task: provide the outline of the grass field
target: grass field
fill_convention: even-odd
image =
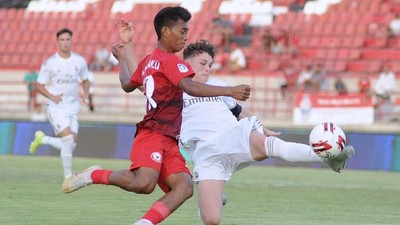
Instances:
[[[342,225],[400,225],[400,173],[394,173],[378,171],[368,171],[344,170],[341,175],[326,169],[318,169],[294,167],[289,168],[279,167],[258,167],[254,166],[238,172],[226,186],[226,192],[228,196],[228,203],[225,207],[222,224],[229,225]],[[150,195],[139,195],[123,191],[115,187],[108,187],[97,185],[87,187],[77,192],[66,195],[61,192],[62,174],[61,162],[58,157],[37,157],[0,155],[0,224],[13,225],[130,225],[143,214],[146,210],[162,193],[158,190]],[[197,201],[195,195],[173,214],[162,224],[169,225],[194,225],[201,224],[197,216]],[[114,160],[79,158],[74,158],[74,172],[83,169],[93,164],[98,164],[108,169],[116,169],[127,168],[129,162],[125,160]]]

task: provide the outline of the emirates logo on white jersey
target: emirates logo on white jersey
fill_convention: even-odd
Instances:
[[[186,65],[182,64],[177,64],[178,68],[181,73],[185,73],[188,72],[188,67],[187,69]]]
[[[161,154],[157,152],[153,152],[151,155],[151,159],[157,163],[161,163],[162,159],[162,158]]]

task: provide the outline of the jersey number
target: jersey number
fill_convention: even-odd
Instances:
[[[157,107],[157,104],[152,97],[152,96],[154,92],[155,87],[154,80],[152,76],[147,76],[146,78],[145,76],[144,82],[145,90],[145,94],[148,100],[148,110],[150,110]]]

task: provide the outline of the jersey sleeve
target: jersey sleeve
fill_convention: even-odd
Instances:
[[[38,76],[37,83],[44,84],[48,83],[50,77],[51,71],[49,66],[47,62],[43,63],[42,65]]]
[[[143,59],[138,65],[135,71],[132,75],[130,81],[130,82],[133,86],[138,87],[143,85],[143,79],[141,73],[142,71]]]
[[[89,75],[88,65],[87,64],[84,58],[81,58],[80,60],[81,66],[81,70],[79,75],[81,80],[83,81],[88,79]]]
[[[174,85],[178,86],[179,81],[183,78],[194,75],[194,71],[192,69],[189,64],[184,61],[176,56],[175,57],[171,57],[168,61],[167,59],[164,67],[165,71],[165,75]]]
[[[81,70],[79,74],[79,77],[81,81],[83,81],[89,79],[89,70],[86,62],[84,58],[81,57],[79,60],[81,66]]]

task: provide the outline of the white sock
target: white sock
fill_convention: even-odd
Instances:
[[[43,139],[42,144],[50,145],[51,146],[56,149],[61,150],[62,146],[62,142],[61,138],[60,138],[45,136]]]
[[[76,143],[74,142],[74,138],[72,134],[61,138],[62,142],[62,145],[60,155],[63,167],[64,173],[64,177],[66,178],[72,175],[72,158],[73,154],[72,154],[76,147]]]
[[[139,220],[132,225],[154,225],[152,222],[146,219],[141,219]]]
[[[264,142],[264,146],[266,151],[266,155],[271,158],[280,158],[290,162],[323,162],[323,159],[314,153],[314,152],[309,145],[299,143],[291,142],[286,142],[278,138],[274,137],[267,137]]]

